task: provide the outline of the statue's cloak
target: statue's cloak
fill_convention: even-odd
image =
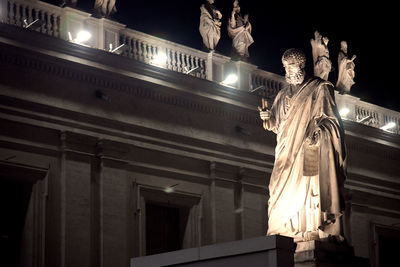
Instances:
[[[203,40],[204,45],[210,50],[214,50],[219,41],[220,37],[220,27],[218,23],[213,19],[213,17],[205,7],[203,4],[200,8],[201,11],[200,20],[199,30]]]
[[[288,88],[281,90],[277,96],[271,108],[271,118],[265,122],[266,129],[273,131],[277,134],[277,144],[275,152],[275,161],[269,184],[268,219],[268,234],[278,234],[292,236],[309,231],[324,230],[333,231],[327,234],[339,235],[339,226],[334,229],[330,230],[326,226],[333,223],[341,215],[344,208],[344,204],[341,190],[346,176],[346,151],[344,141],[344,133],[342,123],[332,96],[333,86],[330,82],[314,77],[307,80],[301,85],[299,90],[291,98]],[[307,137],[312,137],[313,133],[317,128],[321,129],[321,137],[318,145],[310,146],[306,141]],[[304,169],[311,164],[317,166],[317,173],[311,175]],[[318,209],[318,218],[310,218],[310,209]],[[314,157],[304,156],[311,151],[318,153],[314,158],[317,162],[308,162]],[[310,202],[310,196],[315,199]]]

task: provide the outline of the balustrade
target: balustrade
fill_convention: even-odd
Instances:
[[[41,26],[35,29],[37,31],[55,37],[59,37],[59,28],[61,13],[61,7],[56,6],[39,1],[15,0],[1,0],[7,2],[4,6],[6,10],[1,14],[6,17],[1,19],[7,23],[19,26],[24,26],[28,25],[38,19],[41,21]]]
[[[124,55],[146,63],[150,63],[159,56],[166,58],[166,62],[162,64],[164,68],[178,72],[184,73],[191,72],[189,74],[200,78],[206,79],[206,67],[207,53],[174,43],[149,35],[129,29],[125,29],[121,33],[120,41],[129,47]],[[194,69],[197,71],[189,72]]]
[[[213,64],[218,62],[220,70],[229,58],[216,54],[214,55],[172,42],[147,34],[127,28],[123,29],[119,28],[116,33],[120,36],[119,43],[127,45],[127,49],[121,55],[149,64],[154,64],[176,72],[185,73],[203,79],[209,79],[218,82],[222,73],[217,74],[213,78]],[[61,19],[63,19],[63,8],[39,1],[19,0],[0,0],[0,21],[6,23],[23,27],[39,19],[42,25],[34,30],[55,37],[61,37],[60,30]],[[336,92],[336,97],[339,109],[345,107],[352,111],[344,119],[350,120],[368,125],[373,127],[380,128],[390,122],[396,123],[396,126],[388,130],[395,133],[400,134],[400,113],[365,102],[361,101],[357,98],[347,95],[340,95]],[[285,84],[284,77],[265,71],[258,69],[245,70],[244,75],[250,75],[249,85],[241,85],[241,87],[250,89],[253,93],[267,98],[270,103]],[[88,17],[82,16],[83,19]]]

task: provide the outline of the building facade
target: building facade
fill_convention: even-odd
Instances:
[[[227,57],[214,53],[206,53],[141,33],[109,20],[94,18],[89,14],[68,7],[61,8],[38,1],[1,0],[0,47],[0,157],[1,233],[2,257],[17,266],[128,266],[130,258],[265,235],[267,228],[268,184],[274,161],[275,135],[263,130],[257,108],[260,104],[260,93],[272,102],[274,96],[285,84],[283,77],[262,70],[248,63],[230,61]],[[348,108],[350,112],[343,118],[348,152],[348,177],[345,186],[347,208],[343,219],[347,239],[358,257],[369,259],[371,266],[384,266],[385,260],[395,257],[396,242],[400,241],[400,160],[399,113],[364,102],[352,96],[335,94],[339,108]],[[238,74],[239,80],[231,87],[221,83],[226,74],[233,70]],[[84,28],[92,31],[92,39],[84,43],[76,40],[78,30]],[[390,131],[379,129],[390,120],[398,125]],[[160,64],[156,59],[162,52],[166,55]],[[37,19],[43,23],[26,27]],[[259,87],[265,90],[250,93]]]

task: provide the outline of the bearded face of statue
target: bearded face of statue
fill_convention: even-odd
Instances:
[[[302,83],[304,81],[305,77],[305,70],[298,64],[284,64],[284,66],[286,73],[285,77],[287,82],[290,84],[294,85],[298,85]]]
[[[282,62],[286,72],[285,76],[286,80],[289,84],[296,85],[300,84],[304,81],[306,73],[305,72],[305,66],[306,58],[304,53],[300,50],[293,48],[286,50],[282,57]]]

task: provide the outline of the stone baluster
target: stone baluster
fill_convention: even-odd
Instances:
[[[158,54],[156,50],[156,47],[154,45],[150,44],[148,44],[149,56],[149,60],[154,60],[154,59],[157,55]]]
[[[166,48],[167,61],[166,64],[167,69],[170,69],[171,71],[172,67],[172,63],[171,65],[172,57],[172,51],[168,48]]]
[[[153,44],[149,43],[148,44],[148,56],[149,60],[153,60],[157,55],[157,51],[155,50],[155,46]]]
[[[121,38],[121,44],[124,44],[128,46],[127,53],[126,55],[124,52],[124,55],[129,56],[127,57],[132,58],[133,53],[132,52],[133,50],[131,44],[132,46],[132,40],[131,38],[126,36],[127,35],[122,35]]]
[[[132,51],[134,59],[139,60],[139,50],[140,44],[139,40],[135,39],[132,39]]]
[[[28,19],[27,17],[28,23],[31,23],[33,21],[32,12],[32,7],[30,6],[28,6]]]
[[[15,5],[15,24],[19,26],[21,26],[21,20],[20,7],[20,3],[16,2]]]
[[[190,57],[190,55],[189,54],[185,54],[185,58],[184,63],[185,61],[185,66],[188,71],[191,70]]]
[[[35,9],[33,9],[35,14],[33,19],[36,20],[36,19],[40,19],[39,15],[39,11],[36,7]]]
[[[142,48],[142,42],[139,40],[137,40],[137,44],[138,48],[137,53],[137,59],[141,61],[143,61]]]
[[[200,69],[199,58],[196,56],[194,56],[194,66],[195,68],[199,67]],[[200,72],[196,72],[196,77],[199,77],[200,76]]]
[[[26,12],[28,8],[24,2],[21,6],[21,24],[24,25],[24,22],[26,19],[27,23],[30,23],[30,21],[28,21]]]
[[[203,80],[204,79],[206,78],[206,74],[205,61],[206,60],[202,59],[200,61],[200,70],[201,68],[200,76]]]
[[[51,18],[52,14],[48,12],[45,13],[46,19],[46,30],[47,34],[51,36],[52,34],[52,27]]]
[[[129,38],[125,35],[120,35],[120,43],[123,44],[127,45],[128,47],[127,51],[126,49],[125,51],[122,55],[126,56],[131,57],[130,55],[131,53],[130,38]]]
[[[147,63],[149,62],[148,59],[148,43],[144,41],[140,42],[142,43],[142,48],[143,58],[142,60]]]
[[[191,69],[195,68],[194,57],[192,54],[190,57],[190,67]],[[192,73],[190,74],[195,75],[196,71],[195,73]]]
[[[128,46],[127,55],[130,58],[134,58],[135,56],[135,47],[134,49],[135,44],[135,40],[129,36],[124,35],[124,43]]]
[[[147,54],[147,62],[152,62],[153,59],[152,46],[150,43],[146,43],[147,49],[146,48]]]
[[[46,26],[44,22],[46,21],[45,18],[45,11],[41,10],[40,10],[40,20],[43,22],[40,30],[41,33],[46,33]]]
[[[14,2],[11,0],[9,2],[9,10],[8,14],[4,15],[6,16],[6,22],[11,23],[9,24],[13,24],[15,23],[14,18]]]
[[[187,70],[190,70],[191,69],[190,62],[190,56],[189,54],[185,54],[184,57],[184,65]]]
[[[182,53],[178,51],[177,52],[177,70],[178,72],[182,72],[182,68],[181,55]]]
[[[59,17],[58,15],[54,15],[53,20],[53,36],[55,37],[59,37],[59,26],[58,28],[59,22]]]
[[[148,44],[148,57],[150,61],[154,59],[157,55],[157,54],[155,50],[155,46],[149,43]]]
[[[172,70],[175,71],[177,70],[176,61],[177,63],[175,56],[176,53],[175,50],[171,50],[171,55],[172,63],[171,61],[172,65],[171,63],[172,67]]]

